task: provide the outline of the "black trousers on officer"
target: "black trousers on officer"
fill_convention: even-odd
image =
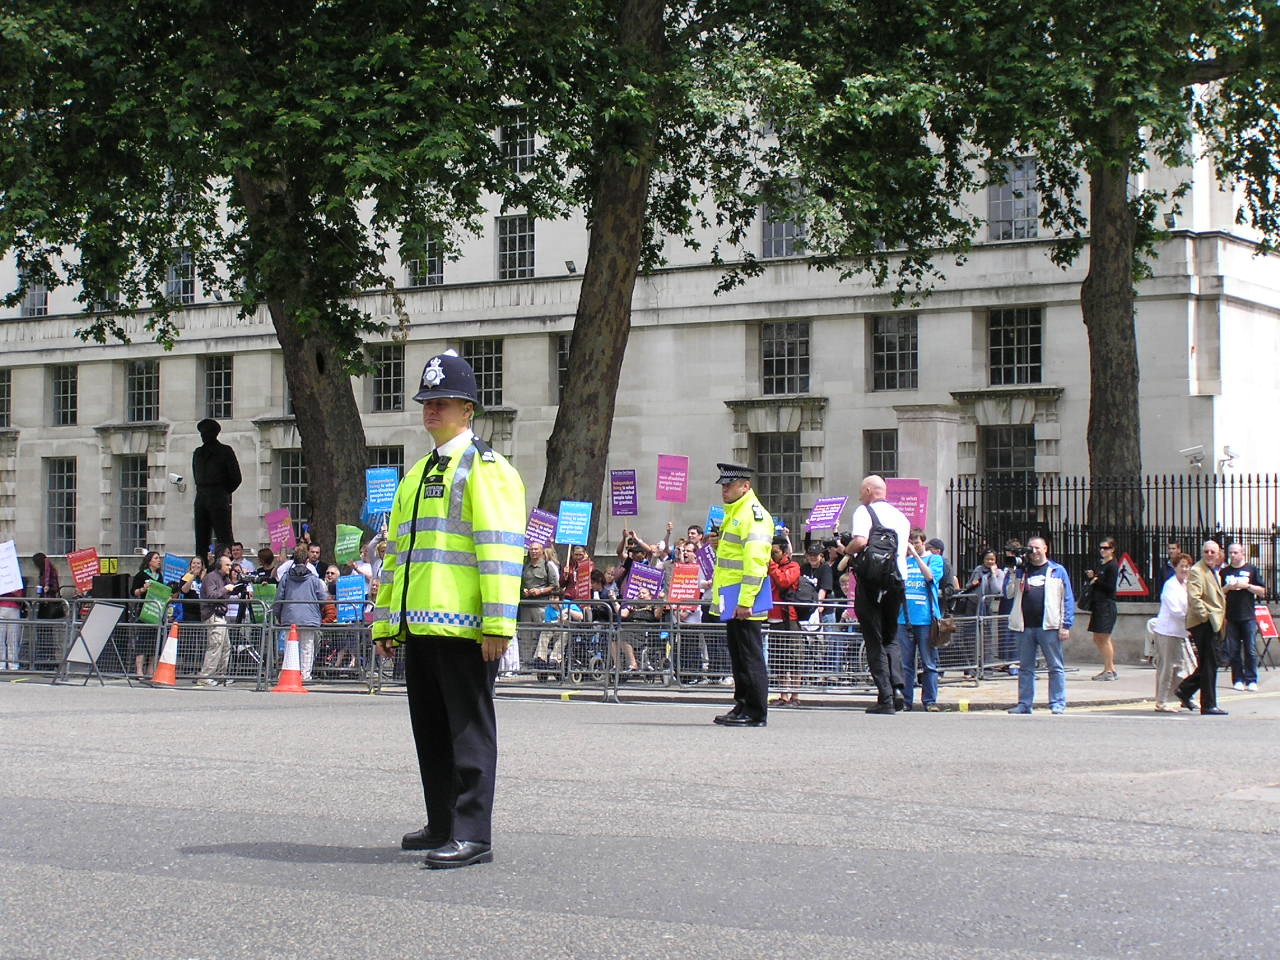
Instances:
[[[1198,661],[1196,670],[1179,684],[1176,692],[1179,699],[1184,701],[1199,692],[1199,705],[1201,713],[1217,707],[1216,683],[1219,665],[1216,651],[1217,633],[1210,622],[1206,622],[1190,628],[1191,639]]]
[[[762,632],[762,621],[728,619],[724,621],[734,686],[735,711],[752,719],[765,719],[767,715],[767,700],[768,674],[763,651]]]
[[[411,720],[426,804],[428,833],[458,840],[490,843],[497,756],[496,719],[492,696],[499,662],[483,660],[481,643],[463,638],[435,637],[410,637],[405,646],[405,674]]]
[[[232,507],[230,494],[219,488],[212,490],[203,489],[197,490],[194,502],[195,555],[204,558],[210,544],[216,542],[217,549],[228,547],[235,541],[232,531]]]
[[[869,670],[877,689],[878,703],[883,706],[892,705],[895,691],[903,687],[903,670],[900,649],[897,642],[898,615],[903,598],[901,591],[877,591],[866,588],[858,581],[855,593],[854,604],[865,646]]]

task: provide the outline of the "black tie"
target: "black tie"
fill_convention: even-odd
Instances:
[[[437,469],[442,475],[447,469],[451,458],[446,456],[441,456],[438,451],[434,449],[428,457],[424,473],[429,473]]]

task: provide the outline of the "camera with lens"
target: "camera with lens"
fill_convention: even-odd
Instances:
[[[1007,568],[1020,568],[1024,567],[1026,563],[1026,559],[1030,552],[1029,548],[1021,546],[1019,547],[1009,547],[1005,549],[1002,565]]]
[[[254,570],[243,575],[243,582],[258,584],[272,582],[272,570],[263,568]]]
[[[627,546],[630,548],[634,548],[637,544],[637,540],[633,537],[627,537]]]

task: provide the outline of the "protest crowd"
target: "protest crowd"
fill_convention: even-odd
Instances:
[[[779,523],[769,546],[763,637],[772,707],[801,706],[808,691],[875,684],[881,711],[936,710],[942,677],[974,681],[1002,673],[1019,677],[1019,713],[1032,712],[1037,664],[1049,672],[1049,708],[1057,713],[1067,705],[1061,649],[1079,605],[1092,606],[1090,629],[1105,660],[1095,682],[1115,678],[1114,664],[1105,658],[1115,620],[1115,543],[1104,537],[1099,566],[1077,590],[1048,556],[1050,546],[1038,538],[984,549],[980,563],[970,572],[954,570],[943,541],[912,525],[888,502],[875,505],[896,514],[904,575],[887,623],[863,623],[872,601],[859,602],[851,533],[832,526],[799,541]],[[671,522],[651,540],[624,522],[613,555],[593,558],[584,545],[592,504],[571,504],[570,519],[534,509],[527,529],[516,640],[502,658],[499,677],[543,682],[611,676],[615,684],[644,681],[732,687],[734,675],[713,587],[721,514],[678,528]],[[187,657],[195,685],[226,684],[237,629],[255,622],[296,628],[302,682],[362,676],[374,657],[359,633],[370,621],[389,543],[383,524],[370,536],[364,526],[339,526],[334,544],[322,544],[306,526],[291,546],[262,547],[251,557],[239,541],[190,559],[149,551],[129,579],[127,622],[198,627],[198,649]],[[1199,657],[1187,615],[1186,584],[1194,560],[1173,544],[1160,586],[1162,606],[1145,653],[1158,671],[1157,710],[1191,709],[1200,671],[1217,670],[1211,643]],[[32,668],[34,653],[24,648],[19,619],[67,617],[70,608],[50,599],[88,595],[72,559],[77,586],[62,588],[54,562],[38,553],[22,586],[0,596],[0,669]],[[1219,646],[1238,689],[1258,689],[1252,599],[1265,591],[1258,571],[1235,544],[1229,564],[1221,547],[1212,574],[1228,588],[1222,630],[1234,640]],[[128,673],[145,680],[156,670],[160,648],[147,633],[136,633],[118,651]],[[383,671],[392,682],[404,676],[398,664]],[[1202,698],[1203,712],[1217,710],[1211,694]],[[284,629],[276,630],[274,647],[283,651]],[[567,530],[578,543],[558,542]]]

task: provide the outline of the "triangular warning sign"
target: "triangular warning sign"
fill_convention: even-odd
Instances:
[[[1126,553],[1120,558],[1117,582],[1116,595],[1132,597],[1139,596],[1148,596],[1150,592],[1146,583],[1139,573],[1136,566],[1130,556]]]

